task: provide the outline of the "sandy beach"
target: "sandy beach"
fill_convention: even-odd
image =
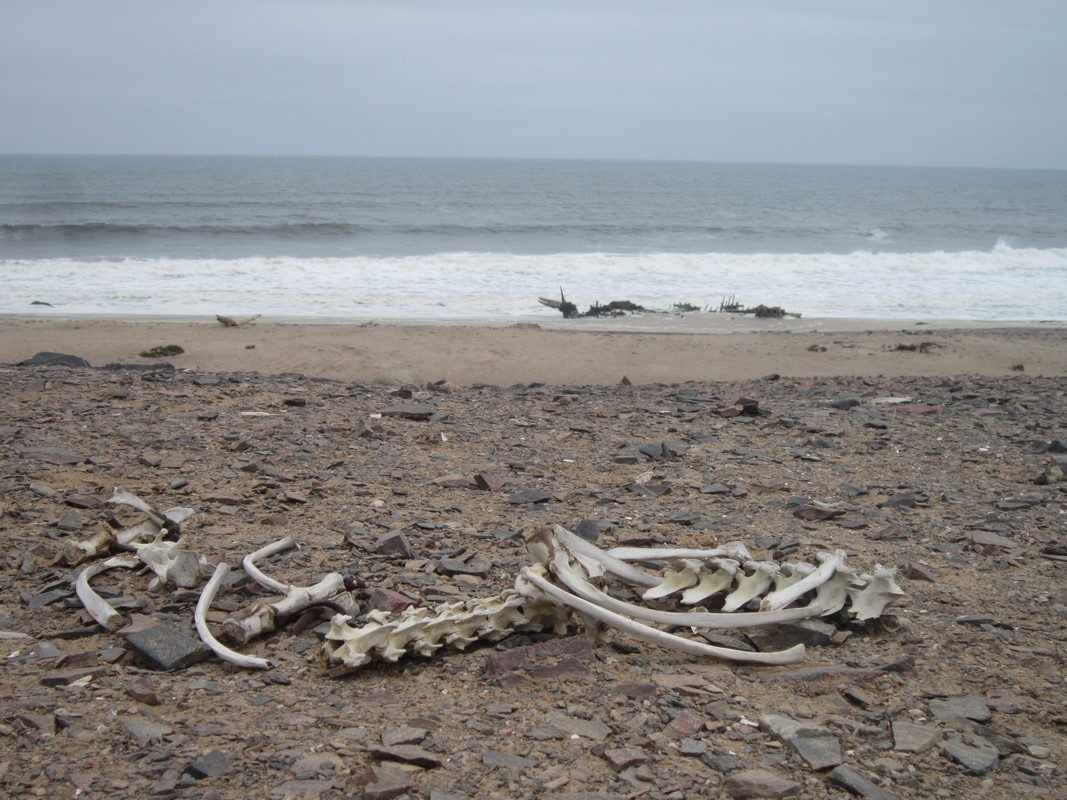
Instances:
[[[682,316],[650,315],[601,320],[550,320],[509,324],[469,322],[412,323],[272,321],[264,318],[240,327],[224,327],[212,319],[51,319],[39,317],[0,317],[0,363],[17,363],[43,351],[77,354],[95,367],[115,363],[152,363],[138,354],[155,347],[178,345],[184,353],[164,359],[181,370],[289,373],[348,381],[422,384],[446,379],[464,385],[525,383],[611,385],[625,378],[636,384],[742,380],[777,374],[788,377],[869,376],[1007,375],[1016,372],[1046,376],[1067,375],[1067,328],[1061,324],[1018,325],[886,320],[811,319],[760,320],[730,314],[691,314]]]

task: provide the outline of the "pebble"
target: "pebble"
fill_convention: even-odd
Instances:
[[[220,775],[226,771],[231,763],[231,759],[219,749],[211,749],[189,764],[185,771],[197,780]]]

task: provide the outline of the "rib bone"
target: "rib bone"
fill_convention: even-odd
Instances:
[[[637,621],[620,615],[587,601],[556,586],[538,574],[542,567],[528,567],[523,569],[517,581],[517,587],[522,593],[534,595],[538,591],[559,603],[629,634],[641,640],[689,654],[711,656],[727,660],[767,664],[784,664],[795,663],[803,658],[805,649],[802,643],[783,651],[762,653],[741,651],[700,643],[652,628]],[[529,583],[536,589],[529,588]]]
[[[76,593],[85,608],[95,621],[108,631],[114,631],[122,626],[122,616],[96,593],[91,587],[89,580],[96,575],[114,567],[133,568],[137,566],[136,562],[116,557],[90,565],[80,572],[75,582]]]
[[[271,665],[266,659],[245,655],[234,651],[219,642],[211,632],[206,619],[206,615],[217,591],[219,585],[229,570],[229,565],[220,563],[216,568],[211,578],[205,586],[197,604],[194,616],[196,627],[202,641],[222,659],[238,666],[257,669],[268,669]]]

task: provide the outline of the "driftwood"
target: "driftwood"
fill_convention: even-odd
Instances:
[[[239,327],[250,323],[260,318],[261,315],[257,314],[239,320],[232,317],[224,315],[216,315],[216,320],[225,327]]]

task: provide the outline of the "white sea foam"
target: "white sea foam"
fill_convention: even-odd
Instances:
[[[0,313],[19,314],[44,310],[32,301],[48,302],[61,314],[147,314],[187,316],[258,313],[271,317],[431,319],[468,318],[492,320],[529,319],[559,316],[538,303],[539,296],[557,297],[561,288],[579,307],[623,298],[657,310],[682,302],[717,308],[723,296],[735,296],[741,303],[777,305],[806,316],[1023,321],[1067,319],[1067,248],[1015,249],[1003,238],[989,251],[903,253],[858,251],[847,254],[614,253],[527,255],[500,253],[452,253],[405,257],[186,259],[132,259],[96,262],[59,259],[0,261],[6,291],[0,297]]]

